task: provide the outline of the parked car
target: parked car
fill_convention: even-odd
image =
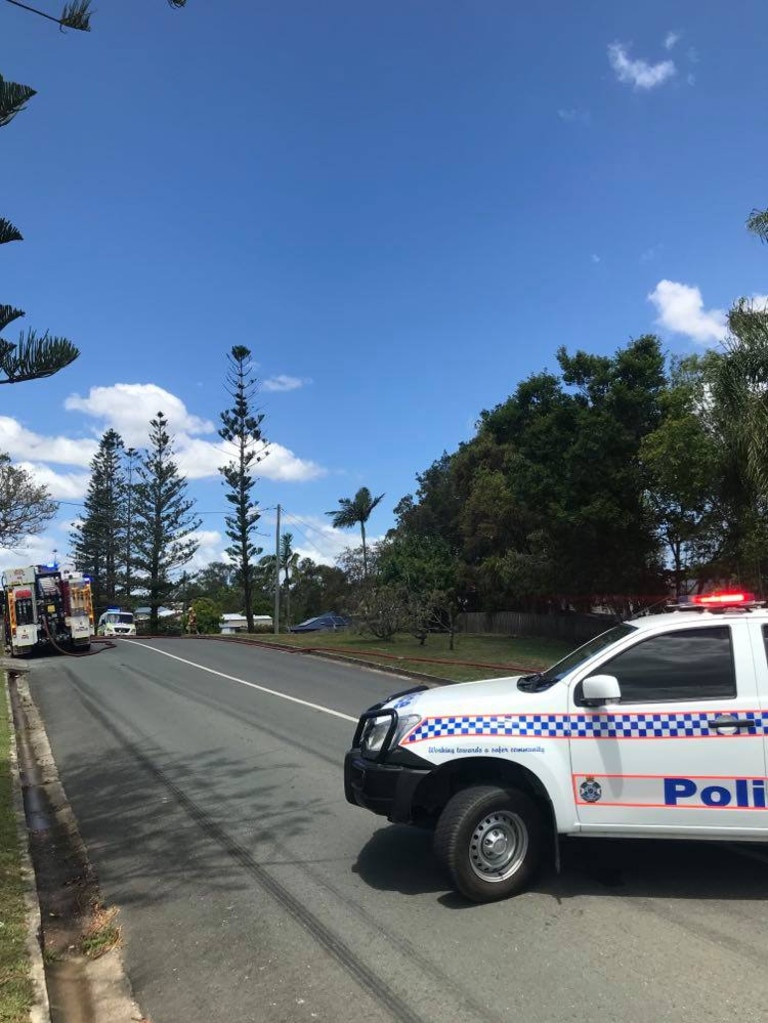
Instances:
[[[308,619],[303,622],[288,628],[289,633],[297,633],[317,631],[334,631],[337,629],[346,627],[351,624],[351,619],[344,616],[329,612]]]

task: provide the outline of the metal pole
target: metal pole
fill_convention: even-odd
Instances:
[[[281,518],[281,508],[279,504],[277,506],[276,530],[275,553],[275,585],[274,608],[274,635],[279,634],[280,598],[280,540]]]

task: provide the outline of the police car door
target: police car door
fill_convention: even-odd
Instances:
[[[768,823],[763,740],[748,622],[709,618],[689,627],[686,622],[657,634],[640,632],[640,640],[582,674],[582,681],[570,686],[570,741],[574,798],[581,831],[699,833],[757,835]],[[621,689],[621,701],[597,707],[584,706],[582,682],[585,675],[614,675]]]

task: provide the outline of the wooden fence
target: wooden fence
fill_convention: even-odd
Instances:
[[[543,636],[557,638],[578,643],[583,643],[609,628],[617,620],[609,615],[592,615],[580,614],[558,615],[535,614],[503,611],[505,612],[467,612],[459,615],[457,624],[460,632],[475,634],[495,634],[515,636]]]

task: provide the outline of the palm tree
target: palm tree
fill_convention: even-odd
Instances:
[[[712,394],[718,407],[723,413],[722,429],[726,431],[732,452],[741,463],[743,475],[763,499],[768,498],[768,449],[765,444],[768,433],[768,313],[748,300],[742,299],[735,304],[728,316],[729,332],[723,344],[723,351],[713,363]]]
[[[367,487],[361,487],[353,498],[339,498],[339,509],[325,513],[332,517],[332,524],[334,528],[352,528],[359,523],[361,529],[364,577],[367,578],[368,572],[365,524],[368,520],[372,511],[382,500],[385,495],[383,494],[373,498]]]
[[[768,242],[768,210],[762,210],[754,209],[747,220],[747,229],[756,234],[764,241]]]
[[[280,540],[279,569],[285,572],[286,614],[286,621],[289,626],[291,622],[290,611],[290,584],[292,576],[295,575],[299,559],[299,554],[292,549],[293,535],[290,533],[282,533]]]
[[[90,31],[91,0],[69,0],[58,15],[54,15],[34,7],[20,0],[5,0],[10,4],[58,24],[61,29],[67,28],[86,32]],[[170,6],[176,8],[184,7],[187,0],[167,0]]]

